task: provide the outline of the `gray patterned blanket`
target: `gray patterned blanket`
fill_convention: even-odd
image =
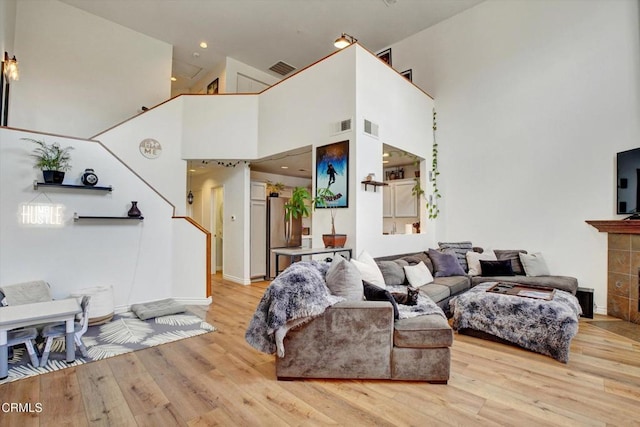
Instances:
[[[323,313],[327,307],[344,300],[344,298],[332,295],[325,283],[325,276],[330,264],[314,261],[302,261],[293,264],[277,276],[265,291],[251,320],[245,335],[246,341],[253,347],[262,352],[272,354],[277,351],[280,357],[284,357],[284,349],[282,342],[287,331]]]
[[[486,290],[497,282],[488,282],[480,284],[466,292],[451,299],[450,306],[453,313],[453,329],[459,331],[467,328],[487,333],[536,352],[550,356],[564,363],[568,362],[570,344],[578,329],[578,317],[581,312],[579,301],[571,294],[557,289],[553,299],[549,301],[487,292]]]

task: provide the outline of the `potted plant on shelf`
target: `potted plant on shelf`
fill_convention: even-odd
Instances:
[[[291,238],[291,232],[293,224],[293,221],[303,217],[307,217],[311,214],[309,208],[312,202],[312,201],[309,191],[303,187],[296,187],[293,191],[291,196],[288,201],[284,204],[285,214],[284,218],[285,222],[285,239],[288,245]]]
[[[335,229],[335,221],[336,207],[334,203],[336,195],[328,188],[318,188],[316,196],[312,201],[314,209],[318,207],[330,209],[331,221],[331,234],[323,234],[322,237],[326,248],[340,248],[344,247],[347,238],[347,234],[336,234]]]
[[[274,183],[270,181],[266,181],[266,183],[267,191],[270,197],[278,197],[280,193],[284,190],[284,186],[285,187],[283,183],[279,182]]]
[[[74,148],[70,146],[63,148],[57,143],[47,144],[45,141],[28,138],[21,139],[35,143],[37,146],[33,151],[32,157],[35,158],[34,168],[42,169],[43,175],[44,183],[55,183],[59,184],[63,182],[65,174],[71,167],[70,163],[71,157],[69,151]]]

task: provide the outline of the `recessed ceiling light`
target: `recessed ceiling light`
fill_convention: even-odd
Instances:
[[[383,160],[382,163],[385,164],[389,163],[389,161],[387,160]]]
[[[284,169],[288,169],[288,166],[282,166],[279,168]]]
[[[189,169],[189,172],[196,172],[196,169]]]
[[[173,76],[171,77],[171,81],[175,82],[176,80],[177,82],[177,78]]]
[[[387,152],[384,152],[383,155],[383,157],[388,157],[391,155]]]
[[[206,49],[208,47],[207,43],[203,41],[204,42],[201,42],[199,46],[204,49]]]

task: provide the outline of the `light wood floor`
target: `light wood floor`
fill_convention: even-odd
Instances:
[[[279,382],[275,380],[274,356],[258,353],[244,342],[245,328],[267,284],[263,282],[249,286],[226,283],[216,276],[213,283],[214,302],[205,314],[208,321],[218,327],[216,332],[0,386],[0,426],[61,426],[65,425],[142,426],[224,426],[341,425],[463,425],[578,425],[640,425],[640,343],[596,327],[582,319],[579,333],[572,343],[569,364],[562,364],[550,358],[513,347],[456,334],[452,352],[452,374],[448,385],[392,381],[312,380]],[[6,413],[7,403],[41,403],[43,412],[27,414]],[[597,320],[614,319],[599,315]]]

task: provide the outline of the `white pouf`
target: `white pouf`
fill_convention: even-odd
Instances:
[[[89,313],[89,324],[90,326],[102,324],[110,321],[114,314],[114,298],[112,286],[100,286],[82,289],[75,293],[71,294],[72,297],[80,298],[85,295],[91,296],[88,313]]]

